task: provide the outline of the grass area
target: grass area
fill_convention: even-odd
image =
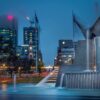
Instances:
[[[41,81],[44,77],[39,76],[36,76],[32,77],[20,78],[17,79],[17,83],[37,83]]]

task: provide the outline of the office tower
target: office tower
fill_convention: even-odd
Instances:
[[[16,48],[18,41],[17,42],[18,30],[18,25],[17,20],[14,16],[8,15],[9,16],[6,15],[2,15],[4,16],[0,16],[0,58],[7,57],[8,57],[12,54],[15,54],[16,52]]]
[[[30,26],[28,27],[24,27],[23,31],[24,43],[25,45],[29,45],[29,48],[28,53],[29,53],[28,57],[29,59],[34,61],[34,64],[36,67],[39,66],[39,60],[41,59],[42,61],[42,57],[40,51],[41,53],[39,45],[40,43],[40,31],[39,22],[36,14],[35,13],[34,20],[32,19],[31,21],[29,17],[28,20],[30,24]]]

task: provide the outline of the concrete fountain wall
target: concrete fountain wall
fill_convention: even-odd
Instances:
[[[69,89],[73,88],[74,90],[74,88],[81,89],[100,89],[100,72],[88,71],[87,71],[83,69],[82,71],[82,68],[78,66],[79,67],[75,66],[61,66],[58,76],[57,82],[56,83],[56,87],[60,87],[71,88]]]
[[[87,58],[86,53],[87,55],[86,50],[86,41],[85,40],[81,40],[77,42],[75,50],[75,54],[74,65],[76,66],[80,66],[85,67],[86,70],[87,66]],[[91,40],[89,42],[90,44],[89,49],[90,47],[89,52],[89,63],[91,71],[93,68],[94,70],[94,51],[93,47],[94,49],[93,42],[95,41]]]
[[[87,88],[94,89],[100,89],[100,37],[95,37],[95,39],[91,40],[90,40],[87,38],[88,41],[80,41],[77,46],[75,52],[76,50],[75,60],[73,65],[67,66],[60,66],[60,70],[59,71],[57,80],[56,85],[57,87],[61,86],[60,87],[73,88],[77,88],[81,89],[79,88],[89,89]]]
[[[82,72],[78,73],[65,73],[65,78],[64,76],[65,81],[64,82],[66,83],[62,84],[62,88],[64,86],[67,88],[86,88],[90,89],[88,88],[93,89],[100,89],[100,73],[96,72]]]

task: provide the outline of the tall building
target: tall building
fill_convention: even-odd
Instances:
[[[24,27],[23,31],[24,43],[25,45],[29,45],[29,49],[28,52],[29,50],[28,54],[29,52],[28,58],[33,60],[35,63],[35,64],[33,65],[38,66],[40,58],[42,61],[42,57],[40,51],[41,53],[39,46],[40,39],[39,41],[40,37],[39,39],[40,35],[40,33],[39,35],[40,31],[39,22],[37,17],[35,13],[35,15],[34,20],[29,20],[29,17],[28,20],[30,22],[30,26],[28,27]]]
[[[31,27],[24,27],[24,43],[25,45],[29,45],[30,47],[29,49],[31,49],[32,48],[32,51],[33,51],[33,58],[35,58],[36,55],[36,51],[38,51],[39,50],[39,39],[38,36],[39,34],[37,30],[35,27],[32,27],[32,26]],[[31,52],[30,52],[29,56],[31,56]],[[32,46],[32,47],[31,47]],[[31,50],[30,50],[31,51]],[[30,57],[29,58],[30,58]]]
[[[17,20],[14,16],[8,15],[9,16],[5,15],[4,16],[0,16],[0,58],[4,57],[8,57],[11,53],[15,54],[16,50],[16,48],[18,41],[17,43],[18,29],[18,25]]]
[[[35,27],[24,27],[24,35],[23,33],[24,37],[24,44],[30,45],[29,44],[31,39],[32,41],[32,45],[36,45],[36,41],[38,33]]]
[[[33,54],[35,58],[36,54],[36,50],[38,53],[39,47],[39,40],[38,36],[39,34],[36,28],[34,27],[24,27],[24,44],[27,45],[31,46],[32,44]],[[30,48],[31,48],[31,47],[30,46]]]
[[[57,58],[55,58],[55,62],[54,60],[55,65],[68,65],[73,64],[73,60],[75,55],[75,53],[73,45],[73,41],[71,40],[59,40],[59,45],[57,53]]]
[[[10,29],[18,31],[18,22],[16,17],[11,15],[3,15],[1,16],[0,17],[0,27],[10,28]]]

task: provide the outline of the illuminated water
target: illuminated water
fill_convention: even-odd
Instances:
[[[66,74],[62,73],[60,81],[60,87],[64,86],[63,85],[64,75]]]
[[[16,74],[14,74],[13,80],[14,90],[16,90]]]
[[[31,84],[17,84],[16,87],[16,91],[14,90],[13,85],[9,85],[9,86],[5,84],[2,84],[0,87],[0,100],[24,100],[22,99],[27,100],[42,100],[40,99],[47,100],[85,100],[83,99],[87,100],[91,98],[94,100],[96,100],[96,98],[99,98],[100,94],[100,90],[96,90],[82,89],[83,90],[79,89],[69,89],[63,88],[59,87],[61,88],[49,87],[35,87],[35,85]]]

